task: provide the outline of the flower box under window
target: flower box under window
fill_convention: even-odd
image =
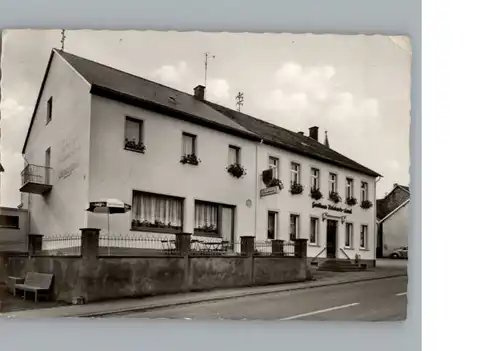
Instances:
[[[153,221],[150,221],[146,220],[142,221],[134,219],[131,224],[132,224],[132,229],[147,229],[152,228],[165,229],[173,231],[179,231],[179,233],[182,229],[182,226],[180,226],[172,225],[170,222],[166,223],[162,221],[157,220]]]
[[[240,178],[246,175],[246,171],[242,165],[238,163],[234,163],[230,165],[227,168],[228,173],[235,177],[236,178]]]
[[[347,205],[351,206],[355,206],[357,203],[357,199],[353,197],[348,197],[345,202]]]
[[[125,142],[125,149],[132,151],[143,153],[145,152],[146,148],[146,146],[141,142],[137,142],[134,140],[130,140],[126,139]]]
[[[290,191],[292,195],[302,194],[303,190],[303,185],[302,185],[299,183],[294,182],[291,186]]]
[[[274,178],[268,183],[267,187],[273,187],[277,186],[281,191],[284,187],[282,181],[276,178]]]
[[[342,201],[342,199],[339,194],[338,192],[332,191],[331,193],[330,191],[329,198],[330,200],[337,204]]]
[[[364,209],[368,209],[372,207],[373,205],[373,203],[369,200],[363,200],[360,205],[360,207]]]
[[[180,162],[183,164],[199,165],[197,164],[201,163],[201,161],[195,154],[189,154],[182,156]]]
[[[312,188],[310,194],[311,198],[313,198],[315,200],[320,200],[323,196],[323,195],[319,189],[320,188]]]

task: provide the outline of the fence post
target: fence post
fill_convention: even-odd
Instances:
[[[98,257],[99,251],[99,239],[100,229],[94,228],[80,228],[82,234],[81,237],[81,254],[82,258],[92,259]]]
[[[28,234],[28,252],[29,256],[31,256],[42,250],[42,245],[43,235],[39,234]]]
[[[240,237],[241,241],[241,246],[240,250],[242,255],[248,256],[252,256],[254,254],[255,250],[255,237],[253,236],[242,236]]]
[[[176,249],[180,255],[185,256],[189,254],[191,247],[191,234],[189,233],[178,233],[176,234],[175,245]]]
[[[300,238],[294,240],[294,256],[296,257],[303,258],[307,258],[307,243],[308,239]]]
[[[275,256],[283,256],[284,254],[284,240],[278,239],[273,239],[272,242],[272,255]]]

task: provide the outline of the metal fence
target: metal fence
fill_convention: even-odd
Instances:
[[[158,235],[150,234],[138,235],[132,234],[128,235],[114,234],[108,234],[99,236],[99,256],[119,256],[168,255],[181,255],[175,244],[175,235]]]
[[[99,243],[98,256],[182,256],[175,234],[118,234],[110,233],[99,236]],[[195,236],[191,238],[188,254],[192,256],[238,256],[247,253],[242,253],[241,241],[229,241],[218,238]],[[42,249],[36,254],[47,255],[81,255],[81,234],[74,235],[44,236],[42,240]],[[267,240],[265,241],[254,241],[253,256],[295,256],[295,245],[293,241]]]
[[[42,240],[42,247],[40,252],[36,254],[47,255],[63,256],[68,255],[81,255],[81,234],[67,234],[63,235],[44,236]]]
[[[268,241],[259,241],[255,242],[255,246],[254,255],[257,256],[295,256],[295,243],[292,241],[272,241],[266,240]]]
[[[200,237],[191,240],[190,253],[192,255],[214,256],[233,255],[241,255],[241,243],[238,241],[233,242],[224,240],[221,238],[208,238]]]

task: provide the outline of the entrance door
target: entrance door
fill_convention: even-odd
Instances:
[[[337,225],[339,223],[335,220],[327,220],[327,240],[326,249],[327,257],[330,258],[336,258],[337,244]]]

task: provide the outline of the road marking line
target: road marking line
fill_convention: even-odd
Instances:
[[[327,312],[346,308],[355,306],[361,304],[359,303],[350,303],[352,304],[348,304],[334,307],[326,309],[314,311],[298,315],[288,317],[280,319],[282,321],[297,319],[303,317],[314,315]]]
[[[396,296],[402,296],[407,295],[407,292],[404,292],[396,294]]]

